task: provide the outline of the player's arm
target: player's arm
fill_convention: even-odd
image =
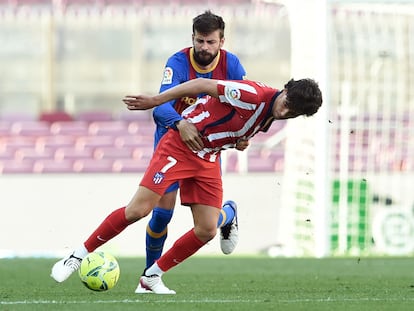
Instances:
[[[160,125],[166,128],[174,127],[174,124],[179,121],[182,120],[182,116],[177,112],[174,106],[175,104],[175,100],[174,100],[167,102],[162,104],[162,105],[155,107],[153,114],[154,119],[158,125]]]
[[[229,52],[227,52],[227,64],[228,68],[227,73],[227,80],[242,80],[246,79],[246,71],[237,56]]]
[[[201,93],[205,93],[213,97],[218,97],[217,82],[219,80],[202,78],[197,78],[186,82],[169,89],[159,94],[153,96],[143,95],[127,95],[123,100],[129,110],[146,110],[160,105],[166,102],[186,96],[195,96]]]

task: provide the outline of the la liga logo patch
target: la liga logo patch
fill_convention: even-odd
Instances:
[[[173,69],[170,67],[166,67],[164,70],[162,84],[170,84],[172,83],[173,75]]]
[[[229,88],[227,91],[227,97],[237,100],[240,99],[241,95],[241,93],[239,89],[235,88]]]

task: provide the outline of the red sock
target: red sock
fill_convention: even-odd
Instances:
[[[125,229],[130,223],[126,220],[125,215],[125,206],[114,211],[109,215],[106,218],[99,226],[90,236],[85,242],[84,245],[89,252],[91,252],[111,239],[117,235]]]
[[[195,234],[193,228],[177,240],[174,244],[157,262],[160,269],[165,272],[183,261],[192,255],[196,252],[203,246],[206,244],[200,240]]]

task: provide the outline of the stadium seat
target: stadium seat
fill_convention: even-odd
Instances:
[[[155,129],[155,125],[154,122],[150,121],[135,121],[128,124],[128,130],[130,134],[137,133],[140,135],[143,135],[149,137],[153,137]]]
[[[115,138],[114,142],[114,146],[119,147],[117,148],[126,147],[142,147],[153,146],[153,142],[152,140],[150,141],[139,135],[123,135]]]
[[[40,159],[49,159],[53,158],[54,154],[54,150],[49,148],[37,148],[31,147],[33,148],[20,148],[16,150],[14,157],[18,160],[22,160],[29,159],[33,160]]]
[[[70,146],[68,147],[60,147],[56,149],[54,155],[54,159],[58,160],[69,159],[67,160],[86,159],[93,159],[93,148],[77,148],[74,146]]]
[[[126,110],[128,111],[123,111],[118,115],[117,119],[128,122],[134,122],[140,121],[149,122],[153,122],[152,116],[152,112],[151,110],[143,111],[132,111]]]
[[[258,149],[252,149],[248,151],[248,172],[272,172],[279,171],[283,170],[284,162],[284,149],[273,149],[262,148]]]
[[[41,136],[36,138],[35,143],[36,148],[54,148],[56,149],[60,147],[67,147],[74,146],[76,139],[76,137],[69,135],[52,135],[50,136]]]
[[[74,161],[70,159],[55,160],[53,159],[45,159],[41,160],[36,160],[33,166],[33,173],[74,173],[73,167]]]
[[[75,116],[75,120],[88,122],[101,121],[111,121],[114,119],[112,113],[105,111],[85,111],[79,113]]]
[[[8,112],[0,115],[0,120],[12,122],[21,121],[36,121],[38,116],[36,114],[28,112]]]
[[[222,164],[222,168],[224,172],[230,173],[234,173],[239,171],[238,164],[238,156],[237,152],[239,151],[232,151],[228,150],[230,151],[224,151],[222,154],[222,160],[223,158]],[[225,168],[224,166],[225,164]]]
[[[0,160],[0,174],[29,174],[33,173],[33,167],[34,161],[30,159],[23,160],[11,159],[7,159],[3,160]]]
[[[4,137],[0,137],[0,146],[1,146],[9,148],[13,148],[17,149],[18,148],[31,147],[35,147],[35,143],[37,138],[33,136],[2,136]]]
[[[2,148],[0,148],[0,160],[2,160],[13,159],[15,154],[15,149],[4,147]]]
[[[11,135],[11,122],[9,121],[4,121],[0,120],[0,137],[3,136]]]
[[[88,131],[89,125],[87,122],[83,121],[77,121],[65,122],[59,121],[57,122],[53,122],[50,126],[50,132],[54,135],[59,135],[57,134],[66,135],[78,135],[76,136],[88,135]]]
[[[113,172],[120,173],[140,173],[144,172],[147,168],[149,163],[149,159],[119,159],[114,161],[113,166]]]
[[[95,159],[83,159],[79,160],[76,160],[73,167],[75,172],[84,173],[111,173],[113,169],[113,160],[107,159],[103,159],[99,160]]]
[[[132,158],[135,159],[149,159],[152,157],[154,150],[151,146],[142,146],[134,148],[132,155]]]
[[[75,147],[80,148],[85,148],[92,147],[94,148],[99,147],[110,146],[114,146],[115,141],[115,137],[109,136],[80,136],[82,137],[77,137],[75,145]]]
[[[89,124],[88,133],[91,135],[120,135],[127,134],[128,132],[128,125],[126,122],[120,121],[96,121]]]
[[[16,121],[11,124],[11,129],[10,131],[12,135],[36,136],[43,135],[50,135],[50,128],[48,123],[47,122],[39,121]]]
[[[99,147],[95,149],[93,153],[93,157],[96,159],[128,159],[132,158],[132,156],[133,148],[129,147],[129,148],[126,147],[120,148],[109,146],[111,147]]]

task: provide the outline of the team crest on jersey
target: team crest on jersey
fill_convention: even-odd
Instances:
[[[162,84],[170,84],[172,83],[173,75],[173,69],[170,67],[166,67],[164,70]]]
[[[164,177],[164,174],[160,172],[158,172],[154,175],[153,180],[154,184],[159,184],[163,181]]]
[[[241,95],[241,93],[239,89],[235,88],[228,88],[227,91],[227,97],[237,100],[240,99]]]

